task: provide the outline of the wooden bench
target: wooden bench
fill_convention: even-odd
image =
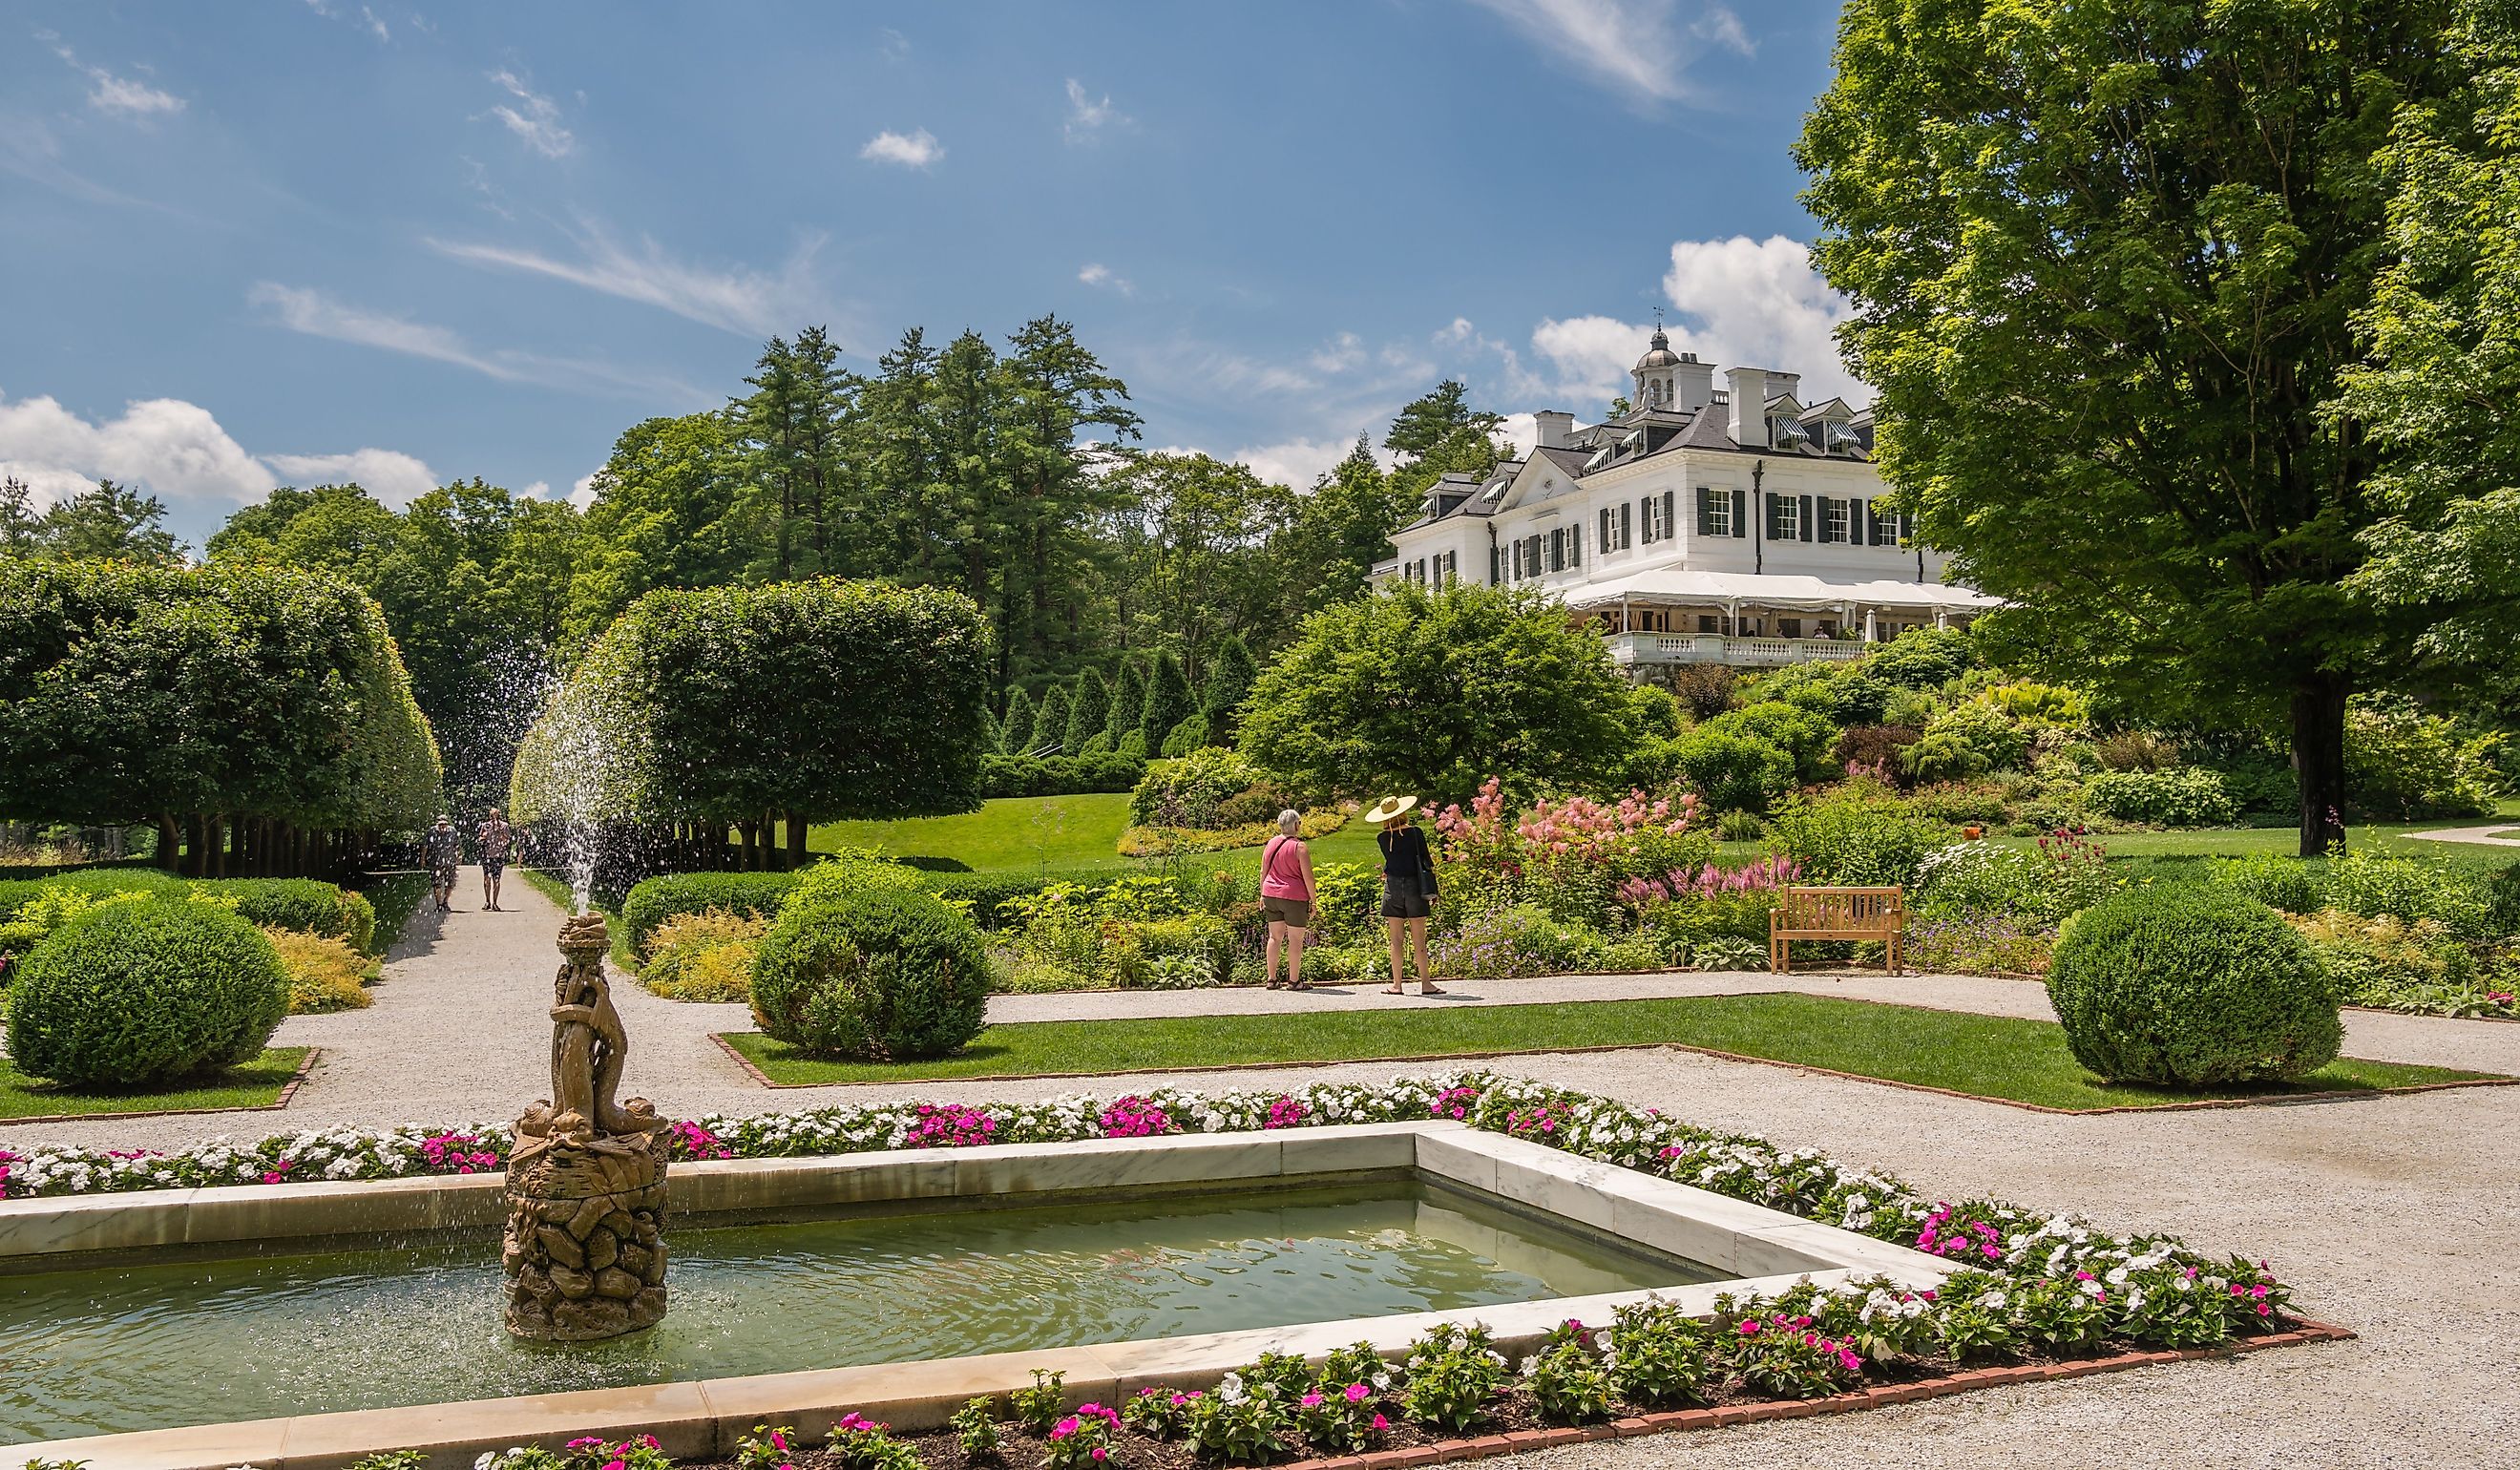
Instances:
[[[1903,972],[1901,948],[1904,925],[1904,891],[1899,887],[1837,887],[1800,886],[1778,889],[1778,900],[1771,913],[1771,969],[1778,974],[1790,973],[1789,945],[1793,939],[1881,941],[1886,944],[1888,970],[1895,975]]]

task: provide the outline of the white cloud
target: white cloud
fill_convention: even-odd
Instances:
[[[494,105],[488,113],[504,124],[511,132],[543,156],[558,159],[575,151],[575,137],[561,121],[560,110],[550,97],[534,92],[527,83],[514,72],[505,68],[489,73],[489,80],[506,90],[515,100],[515,105],[504,103]]]
[[[385,504],[399,507],[441,483],[427,464],[405,453],[370,447],[343,454],[253,456],[241,446],[206,409],[177,398],[129,401],[118,417],[89,422],[48,395],[12,402],[0,397],[0,472],[28,482],[37,503],[50,504],[105,478],[125,482],[177,504],[235,505],[256,500],[285,480],[302,484],[359,482]]]
[[[45,504],[105,477],[132,482],[168,499],[242,502],[257,497],[277,483],[270,469],[230,437],[207,411],[177,398],[127,402],[120,417],[90,423],[47,395],[12,402],[0,398],[0,471],[26,481]]]
[[[597,474],[591,473],[581,477],[575,482],[571,492],[567,498],[568,502],[582,512],[590,508],[597,497],[595,481]]]
[[[1307,360],[1315,370],[1326,375],[1334,375],[1350,371],[1361,365],[1366,358],[1360,338],[1353,332],[1341,332],[1335,335],[1328,345],[1310,355]]]
[[[1674,347],[1728,366],[1755,366],[1801,373],[1801,400],[1809,403],[1839,395],[1861,404],[1870,395],[1843,367],[1832,334],[1849,313],[1848,303],[1812,269],[1807,245],[1779,235],[1756,242],[1743,235],[1720,241],[1675,242],[1663,287],[1670,305],[1699,326],[1670,329]]]
[[[1552,397],[1552,406],[1568,408],[1587,418],[1605,407],[1610,397],[1628,391],[1630,367],[1642,352],[1652,327],[1648,324],[1632,324],[1599,314],[1573,318],[1544,320],[1532,334],[1532,347],[1552,366],[1552,378],[1542,393]]]
[[[1248,466],[1261,480],[1302,490],[1309,489],[1317,479],[1348,455],[1355,441],[1352,435],[1347,438],[1298,438],[1268,445],[1244,447],[1224,458]]]
[[[1709,44],[1748,54],[1751,43],[1737,16],[1717,0],[1690,0],[1695,13],[1685,30],[1678,24],[1679,0],[1473,0],[1477,4],[1503,18],[1562,61],[1643,108],[1692,99],[1697,91],[1685,74],[1695,54]]]
[[[550,357],[509,349],[476,350],[451,330],[371,310],[333,298],[318,290],[262,282],[248,291],[248,302],[271,311],[282,326],[298,333],[450,364],[501,380],[576,389],[592,388],[642,398],[671,397],[706,401],[708,396],[675,380],[627,373],[598,361]]]
[[[390,33],[384,22],[370,8],[362,5],[360,14],[362,19],[373,35],[382,43],[391,41]]]
[[[266,462],[283,475],[299,485],[358,483],[383,505],[398,509],[438,488],[444,482],[424,461],[393,450],[364,448],[343,454],[320,455],[266,455]]]
[[[711,270],[675,259],[652,240],[643,237],[636,252],[615,242],[600,228],[589,227],[575,241],[583,258],[567,261],[530,250],[495,245],[428,240],[432,249],[469,263],[546,276],[608,294],[649,304],[705,325],[755,337],[792,328],[803,318],[816,314],[823,303],[813,282],[813,259],[822,238],[808,238],[774,276],[746,269]]]
[[[1528,412],[1504,414],[1496,433],[1513,444],[1515,457],[1526,457],[1538,441],[1536,414]]]
[[[1064,126],[1064,139],[1071,144],[1095,141],[1106,126],[1127,126],[1131,119],[1118,111],[1107,92],[1097,101],[1078,79],[1071,77],[1064,81],[1069,110]]]
[[[139,120],[182,111],[187,105],[185,100],[142,81],[117,75],[104,67],[81,64],[68,46],[57,44],[52,48],[64,63],[87,76],[91,82],[88,104],[100,111]]]
[[[929,168],[944,156],[946,151],[934,136],[922,127],[907,135],[887,130],[879,132],[861,149],[859,156],[863,159],[922,169]]]
[[[883,27],[878,29],[878,51],[888,63],[897,65],[907,60],[913,49],[911,41],[905,34],[895,28]]]
[[[1127,278],[1118,276],[1105,266],[1099,263],[1088,263],[1078,272],[1078,281],[1089,286],[1109,289],[1124,296],[1134,295],[1134,283]]]

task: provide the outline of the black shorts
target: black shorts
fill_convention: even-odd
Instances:
[[[1415,883],[1401,883],[1385,877],[1380,914],[1386,918],[1428,918],[1431,912],[1429,897]]]
[[[507,860],[503,858],[485,858],[478,861],[485,876],[489,878],[498,878],[502,875]]]

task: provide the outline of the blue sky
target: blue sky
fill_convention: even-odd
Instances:
[[[1808,389],[1850,390],[1826,342],[1838,304],[1810,274],[1789,142],[1825,76],[1835,5],[1787,0],[1740,13],[1701,0],[1292,0],[1246,6],[1140,4],[414,6],[394,0],[267,0],[251,5],[17,4],[0,24],[0,466],[53,494],[102,473],[146,484],[193,541],[272,484],[358,478],[393,502],[457,476],[568,496],[635,421],[722,403],[771,334],[826,322],[862,369],[907,326],[1004,334],[1054,311],[1129,382],[1149,443],[1236,456],[1298,486],[1409,398],[1449,374],[1496,410],[1598,412],[1662,306],[1679,344],[1712,360],[1802,371]]]

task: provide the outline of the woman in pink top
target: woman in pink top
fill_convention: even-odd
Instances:
[[[1287,958],[1287,989],[1307,989],[1300,977],[1301,958],[1307,935],[1314,888],[1308,845],[1297,837],[1301,820],[1296,812],[1288,808],[1278,816],[1279,834],[1265,847],[1262,861],[1261,907],[1268,920],[1265,959],[1265,988],[1278,988],[1278,960],[1282,947]]]

